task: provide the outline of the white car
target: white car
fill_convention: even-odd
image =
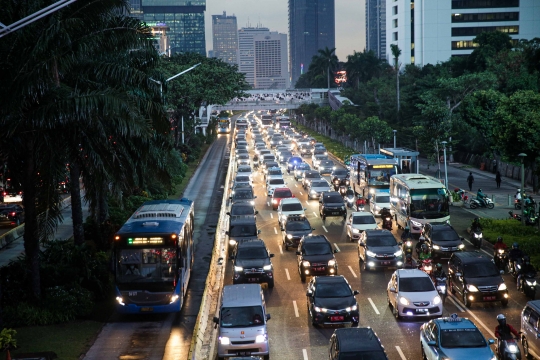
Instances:
[[[237,175],[246,175],[250,176],[250,179],[253,180],[253,172],[251,166],[247,165],[239,165],[237,169]]]
[[[275,178],[273,179],[267,179],[266,185],[266,189],[267,195],[268,197],[272,196],[276,188],[285,187],[286,183],[283,178]]]
[[[279,205],[277,209],[278,217],[278,222],[281,227],[282,221],[286,220],[288,215],[304,215],[305,209],[302,205],[301,201],[297,198],[285,198],[281,200]]]
[[[368,212],[354,212],[349,215],[347,222],[346,221],[347,236],[351,241],[358,240],[362,232],[366,230],[377,229],[378,227],[377,223],[374,216]]]
[[[325,160],[329,160],[327,155],[322,154],[312,155],[312,161],[313,167],[314,169],[318,169],[318,167],[321,161]]]
[[[393,315],[398,319],[405,317],[438,317],[442,316],[443,308],[442,301],[430,277],[424,272],[418,269],[398,269],[393,274],[387,286],[387,297],[389,304],[393,311]]]
[[[315,199],[319,199],[321,195],[321,193],[331,191],[333,190],[330,185],[326,179],[320,178],[322,179],[316,179],[310,182],[306,189],[308,193],[308,200]]]
[[[389,210],[391,209],[390,204],[390,196],[388,192],[376,192],[371,198],[369,204],[371,213],[376,216],[380,215],[380,213],[381,209],[385,208]]]
[[[282,171],[280,167],[270,167],[272,168],[268,168],[267,172],[265,174],[265,178],[266,180],[271,179],[283,179],[283,175]]]

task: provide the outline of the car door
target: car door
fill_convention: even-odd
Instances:
[[[439,348],[438,350],[439,342],[438,334],[439,330],[437,325],[435,322],[431,322],[426,328],[425,335],[427,341],[435,341],[436,345],[434,346],[425,346],[424,351],[428,360],[439,360]]]
[[[376,194],[373,194],[373,195],[370,201],[369,200],[370,212],[374,214],[375,214],[376,198]]]
[[[354,215],[350,214],[348,220],[346,224],[347,228],[347,235],[350,237],[352,237],[352,224],[353,216]]]
[[[538,313],[532,309],[528,319],[526,323],[526,335],[528,344],[530,349],[536,353],[539,353],[540,348],[539,344],[540,340],[537,335],[540,333],[540,330],[538,326],[539,318],[540,317]]]
[[[390,288],[394,288],[396,290],[393,292],[391,292],[390,289],[387,290],[388,296],[393,307],[397,306],[397,300],[396,302],[397,297],[398,285],[398,278],[396,274],[397,273],[394,273],[391,279],[389,284]]]
[[[461,261],[458,257],[455,257],[456,269],[454,273],[455,280],[453,283],[453,285],[457,291],[462,295],[465,289],[465,280],[463,265]]]

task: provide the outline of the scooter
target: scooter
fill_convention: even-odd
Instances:
[[[515,260],[509,259],[508,264],[508,273],[512,275],[515,278],[517,278],[519,270],[521,269],[522,263],[523,261],[521,257],[516,259]]]
[[[430,259],[424,259],[426,260],[422,260],[419,264],[419,269],[421,270],[431,277],[433,269],[432,262],[432,260]]]
[[[538,225],[539,219],[539,215],[538,213],[534,213],[534,211],[528,212],[527,209],[524,209],[523,213],[525,217],[525,225],[531,226],[535,226]],[[519,214],[514,214],[512,210],[509,211],[510,218],[512,218],[516,220],[521,222],[522,216]]]
[[[529,273],[527,274],[523,274],[520,278],[520,289],[525,295],[527,297],[533,300],[535,299],[536,287],[536,278],[535,280],[536,274],[534,273]]]
[[[498,249],[495,256],[494,257],[494,261],[499,270],[505,270],[508,265],[508,251],[504,249]]]
[[[477,199],[471,199],[469,205],[471,209],[473,209],[481,207],[485,207],[489,209],[493,209],[495,205],[494,204],[492,200],[488,197],[487,196],[483,199],[483,203],[481,202]]]
[[[412,258],[413,252],[413,247],[412,242],[411,240],[407,240],[403,242],[402,247],[402,252],[404,253],[405,257],[410,254]]]
[[[518,340],[514,338],[505,340],[501,339],[498,339],[497,346],[497,351],[500,360],[521,360],[521,354],[520,349],[518,345]]]
[[[435,285],[438,293],[441,298],[442,302],[443,305],[444,303],[446,298],[447,292],[447,283],[446,285],[447,278],[445,277],[443,278],[435,278]]]
[[[469,228],[468,230],[470,235],[470,241],[473,245],[479,249],[481,248],[482,244],[483,235],[482,231],[477,229],[474,232],[473,230]]]
[[[341,196],[344,197],[345,197],[347,190],[348,190],[346,186],[344,185],[340,185],[338,190]]]
[[[352,209],[355,203],[355,196],[353,195],[347,195],[346,198],[347,207]]]
[[[386,229],[390,231],[392,230],[392,220],[391,216],[387,216],[383,218],[382,223],[382,229]]]

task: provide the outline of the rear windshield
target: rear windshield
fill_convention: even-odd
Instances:
[[[274,185],[280,184],[284,184],[284,180],[282,179],[270,179],[269,182],[269,184]]]
[[[434,291],[434,286],[430,278],[426,276],[420,277],[401,278],[399,282],[399,292],[421,292]]]
[[[352,224],[360,225],[361,224],[374,224],[376,223],[375,219],[371,216],[354,216],[352,220]]]
[[[311,230],[311,226],[309,222],[307,220],[305,221],[291,221],[287,222],[286,227],[287,230],[292,231],[302,231]]]
[[[302,204],[298,203],[290,203],[288,204],[282,204],[282,211],[303,211],[303,209]]]
[[[274,193],[274,198],[285,198],[292,197],[292,192],[289,190],[279,190]]]

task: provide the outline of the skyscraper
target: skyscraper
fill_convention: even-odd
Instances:
[[[379,59],[386,59],[386,0],[366,0],[366,51],[373,50]]]
[[[150,26],[154,26],[158,24],[164,24],[171,29],[167,32],[170,42],[170,51],[173,53],[186,52],[195,52],[206,56],[204,17],[204,12],[206,9],[206,0],[130,0],[132,15],[144,21]]]
[[[237,20],[236,16],[227,16],[225,11],[222,15],[212,15],[213,50],[213,57],[218,58],[229,64],[237,64],[238,44],[238,35]]]
[[[327,47],[331,49],[335,47],[335,4],[334,0],[289,0],[289,33],[290,39],[289,43],[290,49],[290,72],[292,79],[292,84],[295,84],[301,74],[307,71],[311,62],[312,57],[318,54],[318,50]]]

